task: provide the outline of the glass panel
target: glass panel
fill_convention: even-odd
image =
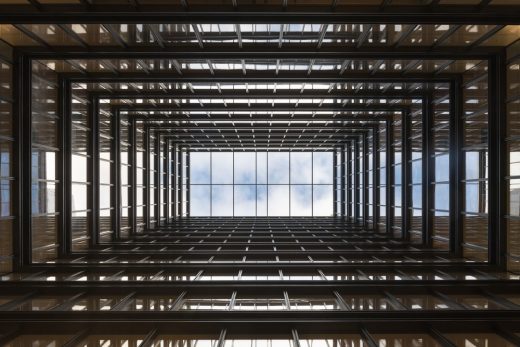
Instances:
[[[268,216],[285,216],[289,215],[289,185],[268,185]]]
[[[272,152],[268,154],[268,184],[289,184],[289,152]]]

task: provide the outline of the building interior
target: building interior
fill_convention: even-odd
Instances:
[[[520,0],[1,0],[0,5],[0,346],[200,347],[520,347]]]

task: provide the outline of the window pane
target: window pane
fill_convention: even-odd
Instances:
[[[290,156],[291,184],[312,184],[312,152],[304,152],[300,153],[296,152],[297,153],[291,153]]]
[[[313,154],[313,184],[333,184],[333,153],[329,152],[317,152]]]
[[[289,153],[287,152],[268,153],[268,184],[289,184]]]
[[[212,184],[233,184],[233,152],[228,153],[212,153]]]
[[[277,185],[273,186],[269,185],[268,188],[268,216],[289,216],[289,185]]]
[[[210,184],[210,153],[190,153],[190,182],[193,184]]]
[[[234,186],[235,192],[234,202],[235,204],[235,216],[255,216],[256,212],[256,187],[253,185],[244,185],[240,186]]]
[[[235,179],[235,184],[256,184],[255,165],[255,152],[244,152],[242,153],[235,153],[234,171]]]
[[[190,216],[210,216],[210,185],[195,185],[191,186],[190,195]]]
[[[229,185],[213,185],[212,188],[212,216],[233,216],[233,186]]]
[[[291,216],[312,216],[312,185],[291,185]]]
[[[314,216],[333,216],[333,192],[332,185],[324,185],[322,186],[313,186],[313,212]]]

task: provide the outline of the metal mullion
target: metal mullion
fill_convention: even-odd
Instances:
[[[170,140],[170,146],[169,150],[171,155],[170,159],[171,171],[171,179],[170,192],[171,214],[171,218],[170,223],[174,222],[176,218],[176,190],[175,192],[176,186],[176,164],[175,145],[175,141],[172,137]]]
[[[118,109],[112,110],[111,123],[112,140],[111,153],[112,163],[110,173],[111,171],[111,200],[110,205],[114,209],[111,215],[112,227],[114,232],[112,236],[112,240],[120,239],[121,235],[120,233],[121,205],[120,201],[121,191],[121,158],[120,135],[120,119],[121,115]]]
[[[359,142],[360,136],[354,141],[355,169],[354,171],[355,175],[355,183],[354,181],[355,193],[354,205],[355,211],[355,223],[358,224],[360,217],[360,210],[361,206],[360,205],[361,191],[360,187],[361,181],[361,160],[360,162],[361,154]]]
[[[288,198],[289,208],[289,216],[291,216],[291,160],[292,154],[290,151],[288,154],[289,158],[288,166],[289,168],[288,173],[289,185],[288,192],[289,200]],[[311,213],[312,215],[312,210]]]
[[[432,96],[427,96],[422,99],[422,134],[423,138],[422,159],[422,241],[424,245],[431,247],[432,243],[433,230],[434,226],[433,215],[431,210],[434,206],[435,201],[434,196],[435,192],[433,182],[435,178],[435,161],[433,156],[434,152],[433,131],[432,127],[434,124],[432,102],[431,104]]]
[[[174,222],[177,220],[178,216],[178,193],[177,195],[178,187],[178,179],[177,181],[178,173],[178,161],[177,148],[177,144],[172,139],[172,168],[173,172],[172,183],[172,211]]]
[[[155,175],[154,180],[154,185],[153,189],[154,199],[155,207],[154,205],[155,216],[155,220],[156,220],[154,228],[158,228],[161,224],[160,220],[161,200],[160,192],[161,182],[161,172],[162,174],[161,165],[161,147],[160,143],[161,135],[157,130],[155,133],[154,150],[154,166],[155,170],[154,175]]]
[[[13,260],[13,264],[15,269],[21,268],[25,265],[32,263],[32,164],[32,112],[31,108],[32,82],[32,71],[31,60],[22,54],[15,52],[14,56],[13,71],[13,109],[16,118],[14,133],[14,143],[15,169],[14,176],[17,178],[14,191],[18,198],[15,209],[15,226],[13,229],[13,249],[15,256]]]
[[[266,215],[269,216],[269,151],[266,151],[266,194],[266,202],[267,208]],[[312,210],[312,200],[311,202],[311,212]],[[311,177],[312,175],[312,169],[311,171]]]
[[[409,162],[410,156],[410,111],[402,112],[401,118],[402,134],[402,138],[401,143],[402,147],[401,168],[402,172],[401,176],[402,180],[401,185],[402,199],[401,204],[402,228],[401,232],[404,239],[406,240],[410,240],[410,212],[411,190],[409,184],[411,181],[411,166]]]
[[[368,198],[369,194],[368,181],[369,181],[368,176],[368,157],[369,159],[368,150],[368,133],[364,133],[362,137],[363,149],[363,165],[362,169],[363,189],[362,193],[363,195],[363,203],[361,208],[363,208],[363,223],[365,230],[368,229],[368,219],[369,209]]]
[[[341,202],[340,203],[340,207],[341,209],[340,214],[342,218],[342,222],[346,221],[345,220],[346,212],[346,168],[345,155],[346,147],[345,143],[341,146],[340,159],[341,164],[340,177],[341,196],[340,198]]]
[[[145,223],[145,227],[148,231],[150,228],[150,178],[149,180],[150,172],[150,141],[151,143],[150,134],[150,130],[148,126],[145,126],[144,137],[143,135],[144,147],[144,154],[143,152],[144,160],[144,172],[143,176],[144,182],[143,181],[144,189],[145,211],[144,215]]]
[[[213,186],[212,167],[213,163],[212,161],[213,153],[211,152],[209,152],[210,156],[210,169],[209,167],[210,173],[210,183],[209,187],[210,193],[210,216],[212,216],[213,197],[212,190]]]
[[[187,217],[189,217],[191,212],[190,209],[191,192],[190,185],[190,161],[191,157],[190,154],[192,152],[187,151],[186,154],[186,165],[185,163],[186,171],[186,213]]]
[[[507,81],[506,68],[507,70],[506,56],[505,52],[501,51],[492,57],[489,61],[489,73],[490,87],[488,92],[489,106],[488,129],[489,135],[488,139],[489,153],[489,172],[488,174],[489,190],[488,237],[488,259],[490,263],[497,266],[501,269],[507,269],[507,229],[504,216],[507,215],[508,197],[508,186],[504,178],[508,171],[508,157],[506,144],[504,140],[506,136],[507,118],[506,106]]]
[[[162,193],[164,203],[163,206],[165,222],[166,226],[169,222],[169,193],[170,167],[169,152],[170,140],[166,137],[164,137],[164,149],[163,170],[162,175],[164,180],[164,184],[163,195]]]
[[[394,159],[395,151],[393,145],[394,137],[393,120],[387,120],[386,123],[386,191],[386,212],[387,216],[386,217],[387,220],[386,231],[389,236],[393,233],[394,211],[393,207],[395,203],[394,194]]]
[[[347,166],[346,171],[347,183],[346,188],[348,188],[346,192],[347,206],[347,214],[349,222],[353,221],[352,220],[352,213],[353,199],[352,188],[353,190],[352,181],[353,170],[352,147],[353,149],[352,141],[347,141]]]
[[[235,214],[235,188],[234,190],[235,182],[235,152],[233,149],[231,153],[232,157],[232,215],[234,218]]]
[[[337,217],[338,212],[337,207],[338,192],[337,191],[337,177],[338,169],[337,164],[338,166],[337,159],[337,147],[335,147],[333,153],[332,151],[333,157],[333,208],[333,217]]]
[[[57,206],[60,213],[58,227],[58,239],[59,244],[58,253],[60,257],[70,253],[71,249],[72,218],[71,187],[71,158],[72,154],[71,131],[71,97],[70,99],[71,86],[66,79],[59,78],[58,83],[58,104],[59,126],[58,130],[59,148],[60,146],[57,172],[57,176],[60,183],[57,192],[58,197]]]
[[[375,127],[373,130],[372,152],[373,154],[372,172],[373,178],[372,186],[373,192],[373,201],[372,205],[373,211],[373,227],[374,231],[379,232],[379,218],[380,210],[379,212],[380,198],[379,193],[380,175],[379,177],[380,169],[380,163],[379,156],[380,156],[378,148],[379,140],[379,127]]]
[[[465,156],[462,150],[464,143],[464,122],[463,118],[464,110],[463,88],[461,78],[450,84],[450,122],[449,143],[450,147],[449,168],[449,191],[450,195],[449,234],[450,252],[456,256],[460,257],[463,253],[464,232],[463,228],[463,224],[460,220],[463,208],[464,194],[464,188],[460,181],[465,177]],[[435,203],[433,179],[432,179],[430,191],[431,195],[430,202],[430,207],[435,209]],[[433,178],[435,174],[435,158],[431,158],[432,164],[431,174]],[[432,151],[431,155],[435,154]]]
[[[99,243],[99,219],[100,207],[99,203],[100,189],[100,180],[99,173],[100,163],[99,140],[99,98],[90,97],[88,107],[88,118],[90,121],[90,135],[89,152],[90,156],[88,174],[88,180],[90,183],[90,190],[87,203],[90,207],[91,212],[89,229],[91,234],[90,235],[89,246],[93,247]]]
[[[137,144],[136,146],[137,138],[136,123],[135,119],[131,118],[130,121],[129,131],[130,137],[130,144],[131,148],[129,157],[130,167],[129,178],[129,182],[132,188],[129,196],[131,208],[129,217],[130,219],[131,230],[130,233],[135,234],[137,230]]]
[[[178,148],[178,182],[179,187],[178,192],[178,214],[180,219],[182,219],[183,215],[182,211],[182,207],[183,197],[182,199],[183,191],[183,157],[182,148],[180,145]]]

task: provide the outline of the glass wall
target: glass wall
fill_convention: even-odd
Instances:
[[[58,172],[58,161],[60,157],[58,128],[59,118],[57,107],[57,76],[55,63],[50,61],[32,61],[32,92],[31,96],[32,126],[32,151],[31,155],[32,199],[32,256],[33,262],[42,262],[56,258],[58,250],[58,222],[60,212],[57,208],[57,195],[60,183]]]
[[[135,204],[136,210],[136,221],[135,232],[139,233],[143,232],[146,225],[145,216],[147,207],[145,198],[147,189],[146,188],[145,154],[146,152],[145,141],[144,122],[135,121],[136,133],[136,154],[135,173],[136,179],[135,186],[136,190],[135,194],[136,198]]]
[[[393,194],[392,200],[393,200],[392,232],[395,237],[400,237],[403,235],[402,230],[402,203],[403,191],[402,186],[403,164],[402,160],[403,154],[403,134],[402,130],[403,126],[402,123],[403,119],[401,114],[395,114],[392,124],[393,140],[391,149],[393,152],[393,180],[392,184]]]
[[[445,250],[449,249],[450,194],[450,178],[449,174],[450,162],[450,120],[449,95],[449,87],[446,85],[440,85],[435,87],[430,106],[432,110],[431,124],[429,136],[432,142],[432,151],[429,164],[433,167],[430,171],[434,174],[430,179],[431,191],[433,191],[433,196],[430,200],[431,206],[429,211],[432,221],[431,229],[433,245],[436,248]]]
[[[464,101],[463,118],[463,134],[464,142],[462,146],[464,166],[464,176],[462,182],[464,200],[462,204],[463,250],[463,255],[471,260],[488,261],[488,198],[489,194],[488,179],[489,152],[488,143],[488,118],[489,114],[488,95],[488,68],[487,61],[481,61],[470,68],[463,75],[463,97]]]
[[[71,122],[70,134],[71,138],[71,155],[70,162],[71,184],[70,188],[71,200],[71,207],[70,205],[72,235],[71,242],[72,251],[82,250],[88,247],[88,239],[91,232],[92,225],[89,221],[92,215],[91,197],[88,196],[92,194],[91,178],[92,164],[92,157],[90,151],[92,133],[90,116],[88,110],[90,101],[85,99],[84,95],[85,89],[85,85],[77,84],[72,84]]]
[[[190,175],[189,196],[191,216],[333,216],[333,152],[190,152]]]
[[[11,60],[11,48],[0,41],[0,273],[8,272],[12,269],[13,257],[13,242],[12,242],[14,218],[13,202],[14,196],[13,186],[14,182],[13,161],[14,135],[13,130],[13,97],[12,93],[13,83],[12,77],[13,71]]]
[[[407,192],[410,199],[408,206],[408,215],[410,219],[408,232],[410,236],[410,240],[415,243],[422,243],[424,229],[423,228],[423,169],[424,161],[428,159],[423,157],[423,147],[425,144],[423,138],[423,116],[422,102],[415,100],[412,104],[411,112],[409,115],[408,125],[409,131],[408,144],[410,148],[409,151],[408,165],[407,169],[410,174],[410,180],[408,184]]]
[[[103,100],[100,100],[99,109],[99,119],[98,126],[99,130],[98,143],[99,155],[98,159],[99,171],[99,194],[98,201],[99,205],[98,218],[99,227],[98,231],[99,242],[106,242],[112,240],[114,231],[113,221],[115,209],[113,202],[112,195],[116,194],[116,185],[114,172],[115,166],[112,148],[113,149],[115,145],[114,138],[112,135],[112,128],[114,125],[114,115],[109,104]]]
[[[508,159],[506,175],[506,182],[508,186],[507,227],[507,262],[508,270],[513,271],[520,271],[520,54],[520,42],[508,48],[507,81],[507,104],[506,108],[507,116],[507,125],[506,142],[508,154]]]

